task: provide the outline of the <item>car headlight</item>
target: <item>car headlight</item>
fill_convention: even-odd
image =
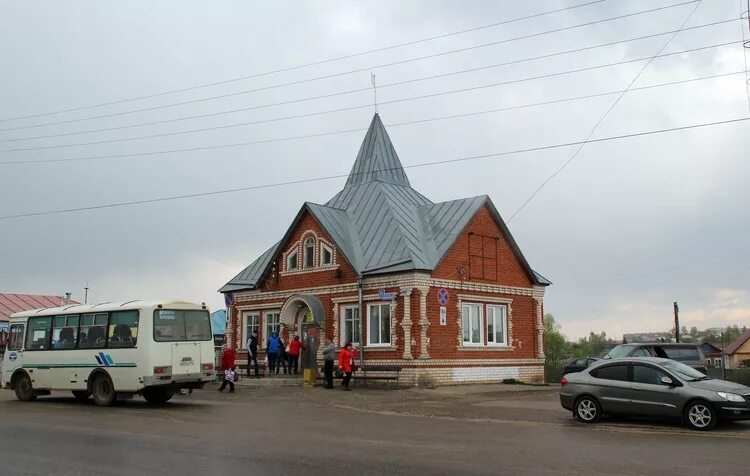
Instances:
[[[740,403],[744,403],[745,399],[741,396],[736,394],[723,392],[717,392],[718,395],[728,401],[733,402]]]

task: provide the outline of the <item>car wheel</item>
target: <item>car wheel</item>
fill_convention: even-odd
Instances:
[[[580,421],[586,423],[594,423],[600,421],[602,412],[600,404],[594,397],[585,396],[580,398],[576,401],[574,413],[576,418]]]
[[[19,401],[31,401],[36,399],[36,395],[33,389],[32,383],[30,377],[25,373],[23,373],[15,379],[14,387],[16,396]]]
[[[111,406],[116,398],[116,393],[111,380],[108,375],[100,374],[95,377],[92,386],[92,393],[95,403],[99,406]]]
[[[684,412],[684,421],[687,427],[694,430],[703,431],[707,431],[716,427],[718,420],[716,412],[710,404],[704,401],[694,401],[687,405]]]

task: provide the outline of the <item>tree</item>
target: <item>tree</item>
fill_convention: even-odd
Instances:
[[[559,366],[569,355],[569,345],[565,338],[561,332],[561,326],[555,320],[552,314],[546,314],[544,320],[544,327],[545,331],[544,338],[546,364],[549,366]]]

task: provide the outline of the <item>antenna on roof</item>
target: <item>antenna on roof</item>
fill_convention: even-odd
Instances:
[[[374,100],[375,111],[376,115],[378,113],[377,102],[377,91],[376,80],[376,76],[375,74],[371,72],[371,82],[373,86]]]
[[[86,283],[85,289],[84,287],[85,292],[84,297],[84,304],[87,304],[88,290],[89,290],[88,281]]]

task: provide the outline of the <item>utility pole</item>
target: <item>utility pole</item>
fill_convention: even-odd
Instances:
[[[721,338],[721,359],[722,379],[726,381],[726,374],[725,359],[724,354],[725,356],[724,345],[724,334],[723,332],[720,334]]]
[[[674,309],[675,330],[675,334],[676,342],[680,344],[680,333],[679,314],[679,310],[678,303],[676,302],[675,301],[673,305]]]

